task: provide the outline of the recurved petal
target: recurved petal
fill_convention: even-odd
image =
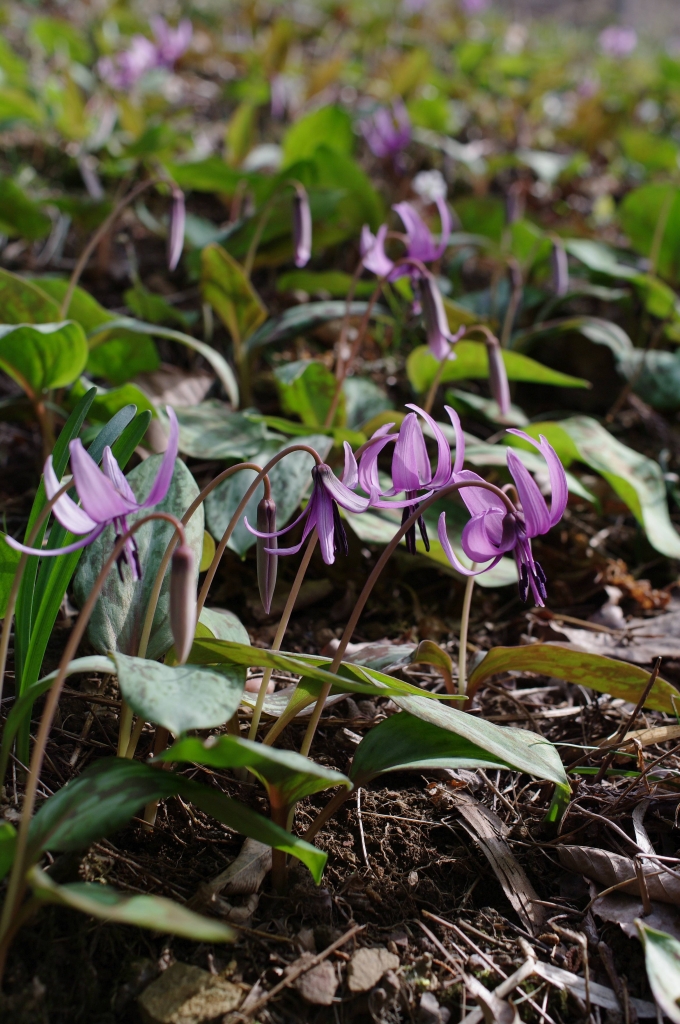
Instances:
[[[479,482],[482,486],[478,487],[468,486],[461,488],[460,495],[470,513],[474,516],[493,509],[505,513],[505,507],[500,499],[484,485],[486,481],[478,474],[469,470],[463,470],[456,474],[456,482],[465,481]]]
[[[462,543],[463,549],[468,556],[475,561],[482,562],[511,549],[512,543],[507,546],[502,543],[503,535],[503,523],[504,513],[495,510],[491,510],[474,517],[467,523],[462,532]]]
[[[451,477],[451,452],[449,443],[441,429],[433,418],[426,412],[415,404],[407,404],[406,407],[414,411],[423,417],[430,427],[437,443],[437,467],[434,475],[428,483],[428,486],[435,490],[446,485]]]
[[[70,455],[74,481],[83,508],[89,517],[97,523],[106,523],[117,517],[123,517],[137,510],[138,505],[121,495],[110,480],[99,468],[92,458],[85,450],[80,439],[70,441]]]
[[[97,523],[65,493],[57,501],[51,510],[60,524],[73,533],[78,535],[88,533],[97,527]],[[45,490],[49,500],[57,493],[61,486],[54,472],[51,454],[46,461],[44,470]]]
[[[8,545],[16,550],[30,555],[54,557],[59,555],[68,554],[81,549],[96,540],[104,530],[107,524],[98,525],[90,534],[71,544],[61,548],[47,549],[34,549],[26,546],[15,540],[9,535],[5,538]]]
[[[459,416],[455,410],[448,406],[444,406],[454,428],[456,440],[455,455],[452,472],[454,476],[460,473],[463,469],[465,453],[465,445],[464,434]]]
[[[352,491],[334,475],[330,467],[321,464],[316,470],[320,484],[321,493],[326,492],[325,497],[333,498],[340,506],[350,512],[359,513],[366,511],[370,504],[370,499],[361,497]]]
[[[429,484],[432,474],[425,442],[417,415],[409,412],[403,420],[396,443],[392,463],[392,471],[393,485],[395,493],[402,491],[417,491],[424,486]]]
[[[435,258],[440,258],[447,248],[451,232],[452,224],[451,214],[447,203],[444,197],[436,196],[435,201],[439,211],[441,222],[441,233],[439,242],[435,250]]]
[[[455,569],[464,576],[474,576],[482,574],[495,566],[500,561],[501,555],[488,556],[493,558],[490,564],[481,568],[473,570],[465,567],[457,557],[451,545],[447,534],[446,527],[445,512],[441,512],[438,522],[438,537],[447,558]],[[486,559],[473,559],[477,561]]]
[[[119,492],[128,500],[137,504],[137,500],[128,482],[120,468],[109,446],[105,446],[102,461],[102,468],[105,474],[111,481]]]
[[[178,449],[179,435],[179,425],[173,407],[167,406],[166,410],[170,421],[170,431],[167,448],[165,452],[155,480],[147,497],[140,507],[145,508],[153,507],[164,499],[169,489],[173,476]]]
[[[343,446],[345,459],[342,481],[348,488],[355,489],[359,482],[357,462],[349,442],[345,441]]]
[[[534,479],[513,450],[509,449],[507,453],[507,464],[515,483],[524,515],[527,537],[533,537],[546,533],[551,527],[551,517],[546,503]]]
[[[428,262],[435,258],[437,250],[431,232],[416,210],[407,202],[394,204],[393,208],[402,220],[406,229],[408,255],[413,258]]]
[[[384,246],[388,228],[385,223],[378,230],[377,235],[373,235],[368,226],[364,224],[361,237],[361,251],[365,268],[379,277],[388,277],[394,268],[394,263],[385,253]]]
[[[539,442],[526,433],[513,427],[507,431],[527,441],[539,450],[545,459],[548,467],[551,491],[550,525],[554,526],[561,518],[565,510],[568,498],[568,486],[566,473],[559,457],[552,446],[543,435],[539,435]]]

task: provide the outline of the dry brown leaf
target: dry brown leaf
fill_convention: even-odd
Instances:
[[[175,407],[193,406],[201,402],[215,381],[215,376],[205,371],[190,372],[170,364],[163,363],[156,371],[139,374],[133,382],[157,405],[162,406],[169,404]]]
[[[243,1000],[243,992],[239,986],[192,965],[175,962],[144,990],[138,1001],[143,1021],[147,1024],[194,1024],[213,1019],[236,1009]]]
[[[536,961],[534,973],[559,989],[566,989],[572,992],[584,1002],[586,998],[586,990],[585,979],[576,975],[553,964]],[[610,987],[591,981],[589,985],[590,1002],[594,1005],[609,1010],[620,1012],[620,1007],[614,991]],[[636,998],[630,998],[630,1003],[635,1009],[639,1018],[644,1019],[657,1018],[656,1006],[652,1003]]]
[[[645,925],[672,935],[680,941],[680,916],[674,908],[661,902],[652,901],[652,914],[645,916],[642,901],[624,893],[614,892],[598,899],[594,902],[591,909],[602,920],[619,924],[623,932],[631,938],[638,938],[638,932],[634,922],[636,918],[642,919]]]
[[[621,883],[620,891],[637,896],[641,895],[633,859],[603,849],[578,846],[561,845],[556,848],[563,867],[586,876],[604,888],[608,888]],[[645,861],[644,865],[645,879],[650,898],[667,904],[680,905],[680,879],[661,869],[659,865],[652,861]]]
[[[576,627],[556,619],[549,622],[541,621],[535,634],[545,641],[566,641],[584,651],[643,665],[651,664],[658,657],[680,658],[680,602],[673,601],[670,611],[651,618],[631,618],[625,621],[624,628],[612,632]]]
[[[299,977],[295,982],[295,987],[305,1000],[313,1005],[328,1006],[332,1005],[334,996],[339,983],[336,968],[328,959]]]
[[[398,955],[390,953],[385,947],[364,947],[357,950],[353,955],[348,965],[347,972],[348,987],[351,992],[356,993],[366,992],[373,988],[387,971],[398,969],[400,961]]]
[[[228,895],[251,895],[256,893],[268,871],[271,870],[272,856],[271,847],[247,837],[236,859],[219,875],[200,886],[191,902],[191,907],[206,906],[221,893]]]
[[[498,816],[468,794],[455,791],[451,794],[456,808],[464,818],[463,825],[474,840],[478,843],[492,867],[508,899],[527,929],[536,934],[542,929],[547,918],[546,909],[537,902],[538,896],[531,883],[505,840],[509,830]]]
[[[621,744],[620,749],[629,752],[634,752],[636,747],[635,741],[639,742],[643,747],[679,739],[680,737],[680,725],[675,724],[673,725],[665,725],[642,729],[628,732]],[[600,745],[604,745],[611,742],[611,738],[601,741]]]

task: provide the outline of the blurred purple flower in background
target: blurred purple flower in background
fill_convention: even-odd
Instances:
[[[376,110],[371,117],[361,122],[361,130],[372,152],[379,158],[395,157],[411,142],[411,122],[405,105],[400,97],[392,102],[392,108],[381,107]]]
[[[483,12],[489,8],[491,0],[462,0],[462,6],[467,14],[478,14]]]
[[[393,209],[398,213],[406,229],[405,237],[406,255],[425,263],[441,258],[447,247],[452,225],[451,215],[444,198],[439,195],[435,201],[439,211],[441,220],[441,235],[437,241],[425,223],[411,204],[404,202],[394,205]],[[416,268],[407,264],[398,266],[386,255],[384,246],[388,230],[387,225],[382,225],[374,236],[368,225],[363,225],[360,246],[364,268],[381,277],[388,276],[391,281],[404,276],[416,279],[421,276],[420,271]]]
[[[634,29],[624,26],[610,25],[602,31],[599,37],[599,43],[602,53],[613,58],[624,58],[628,56],[636,49],[638,42],[637,34]]]
[[[183,20],[176,29],[171,28],[161,16],[154,16],[150,22],[155,38],[155,42],[140,34],[133,35],[127,49],[111,57],[104,57],[99,60],[97,67],[101,78],[113,88],[123,90],[131,88],[149,71],[160,68],[171,69],[175,63],[187,50],[191,41],[193,31],[191,21]]]

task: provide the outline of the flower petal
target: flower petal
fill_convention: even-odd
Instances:
[[[335,522],[333,512],[333,500],[329,489],[325,485],[318,488],[318,496],[315,508],[316,515],[314,524],[318,532],[320,550],[325,564],[329,565],[335,562],[335,546],[334,542],[335,528]],[[336,480],[330,469],[329,474]],[[326,474],[324,474],[324,485],[326,480]]]
[[[433,237],[428,227],[414,208],[407,201],[393,205],[393,209],[398,214],[405,226],[407,235],[407,247],[408,255],[423,262],[429,262],[436,258],[437,250]]]
[[[460,495],[472,516],[491,510],[495,510],[504,513],[506,509],[500,498],[484,486],[476,487],[468,486],[460,489]],[[463,470],[456,474],[456,482],[465,481],[475,481],[483,485],[485,482],[479,474],[469,470]]]
[[[511,549],[514,545],[511,541],[507,546],[502,543],[503,533],[503,520],[506,515],[498,510],[490,510],[474,517],[466,524],[462,532],[462,544],[464,552],[473,560],[479,562],[486,560]]]
[[[500,560],[501,555],[494,556],[492,562],[488,565],[480,569],[472,570],[465,567],[460,561],[456,555],[451,545],[447,534],[446,527],[445,512],[441,512],[438,522],[438,537],[447,558],[455,569],[464,576],[477,576],[496,566]]]
[[[561,518],[565,510],[568,498],[568,487],[566,473],[559,457],[552,446],[543,435],[539,435],[539,442],[521,430],[513,428],[507,431],[529,442],[540,451],[547,463],[550,481],[551,493],[550,524],[554,526]]]
[[[52,508],[52,512],[61,525],[71,532],[78,535],[88,533],[97,527],[97,523],[65,493],[60,497]],[[58,481],[52,465],[52,456],[50,455],[46,461],[44,469],[44,478],[46,494],[49,500],[58,492],[63,482]]]
[[[168,440],[168,445],[165,452],[155,480],[147,498],[139,507],[143,509],[150,508],[162,501],[167,494],[172,480],[178,451],[179,433],[179,425],[173,407],[167,406],[166,410],[170,421],[170,432]]]
[[[106,476],[110,479],[114,486],[122,496],[131,502],[137,504],[137,500],[128,482],[120,468],[109,446],[105,446],[102,461],[102,468]]]
[[[97,526],[90,534],[71,544],[61,548],[47,549],[34,549],[26,546],[15,540],[8,535],[4,538],[9,546],[20,552],[41,557],[53,557],[71,553],[75,551],[79,550],[88,545],[98,538],[108,524],[104,523]]]
[[[444,197],[440,196],[436,196],[435,201],[439,211],[441,222],[441,233],[439,242],[435,249],[435,254],[434,258],[438,259],[443,255],[448,245],[452,226],[452,220],[450,211]]]
[[[377,235],[373,235],[368,225],[364,225],[362,229],[360,248],[364,267],[379,277],[388,277],[394,268],[394,263],[386,254],[384,248],[385,240],[388,228],[386,224],[382,224],[378,230]]]
[[[380,454],[387,445],[397,440],[397,435],[378,436],[378,430],[370,440],[360,458],[358,473],[358,484],[369,496],[371,503],[380,497],[381,491],[378,469],[378,459]]]
[[[322,464],[316,470],[320,493],[328,498],[332,498],[342,507],[351,512],[360,513],[366,510],[370,504],[370,499],[361,497],[352,491],[334,475],[330,467]],[[323,500],[320,498],[320,505]]]
[[[438,449],[437,468],[434,475],[427,485],[436,490],[446,485],[451,477],[451,452],[449,443],[441,429],[433,418],[426,412],[415,404],[407,404],[406,407],[421,415],[428,424],[434,434]]]
[[[534,479],[513,450],[508,448],[507,455],[507,464],[515,483],[524,515],[527,536],[532,537],[547,533],[551,525],[551,517],[546,503]]]
[[[344,468],[342,477],[342,481],[349,489],[355,489],[359,483],[357,462],[349,442],[345,441],[343,446],[345,455]]]
[[[449,417],[454,428],[456,440],[455,455],[455,459],[453,464],[452,475],[455,476],[461,472],[464,464],[465,450],[465,441],[460,418],[456,411],[449,406],[445,406],[445,410]]]
[[[121,495],[110,480],[99,468],[93,459],[85,450],[80,439],[74,439],[69,444],[72,470],[77,492],[83,508],[90,518],[99,523],[106,523],[116,518],[125,516],[138,509],[138,505]]]
[[[409,413],[403,420],[396,443],[392,463],[392,473],[394,492],[398,493],[402,491],[416,491],[428,484],[432,476],[426,445],[416,413]]]

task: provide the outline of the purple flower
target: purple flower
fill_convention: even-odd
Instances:
[[[636,49],[638,42],[637,34],[634,29],[624,26],[610,25],[601,32],[599,38],[599,43],[602,53],[612,58],[619,59],[627,57]]]
[[[462,0],[462,6],[466,13],[472,15],[482,13],[490,6],[490,0]]]
[[[441,219],[441,234],[439,240],[435,239],[429,229],[415,209],[406,201],[393,206],[406,228],[405,239],[407,257],[427,263],[441,258],[446,249],[452,226],[451,214],[443,197],[437,196],[435,200]],[[416,269],[407,265],[395,266],[394,262],[387,257],[384,247],[388,229],[387,225],[382,225],[378,230],[377,235],[373,235],[368,225],[363,226],[360,247],[364,268],[381,277],[387,276],[391,281],[403,276],[419,277],[421,273]]]
[[[170,421],[170,437],[159,470],[147,498],[142,502],[138,502],[108,445],[104,450],[101,470],[84,448],[80,439],[71,440],[69,447],[73,480],[81,505],[77,505],[66,492],[57,500],[52,510],[59,523],[72,533],[83,536],[77,541],[62,548],[48,549],[32,549],[7,536],[7,543],[16,550],[32,555],[52,557],[70,553],[91,544],[110,525],[114,526],[117,539],[128,531],[127,516],[151,508],[165,498],[171,483],[178,449],[179,429],[174,410],[168,406],[167,411]],[[134,580],[138,579],[141,573],[135,540],[130,537],[118,566],[122,575],[122,559],[127,561]],[[53,469],[52,456],[49,456],[44,467],[45,488],[48,499],[52,498],[62,486]]]
[[[278,548],[264,549],[270,553],[280,555],[297,554],[314,527],[318,530],[319,542],[322,556],[325,564],[333,564],[336,555],[339,551],[348,554],[348,545],[345,531],[339,512],[339,506],[350,512],[359,513],[366,511],[370,504],[370,500],[357,495],[344,483],[336,478],[328,464],[319,464],[312,469],[313,484],[312,491],[308,504],[302,514],[288,526],[278,532],[266,533],[255,530],[244,518],[244,523],[247,529],[256,536],[268,539],[277,538],[289,531],[305,518],[306,520],[301,541],[290,548]]]
[[[435,358],[440,362],[444,359],[456,358],[451,348],[465,333],[467,329],[465,324],[454,335],[450,331],[442,297],[434,277],[428,273],[418,282],[425,325],[428,345]]]
[[[534,560],[531,545],[532,538],[545,533],[560,520],[566,506],[568,494],[566,474],[558,456],[545,437],[541,436],[538,442],[520,430],[513,429],[509,432],[533,444],[544,455],[548,468],[552,495],[550,509],[532,476],[512,449],[507,451],[507,464],[513,478],[519,501],[512,513],[496,495],[484,488],[468,487],[461,489],[460,495],[472,516],[462,532],[462,547],[468,557],[478,563],[492,560],[490,564],[479,570],[467,570],[458,560],[449,542],[446,530],[445,512],[440,515],[438,526],[438,536],[447,557],[453,566],[464,575],[474,575],[492,568],[506,552],[512,552],[518,567],[520,598],[526,602],[530,589],[536,605],[543,606],[546,598],[546,577],[540,564]],[[470,471],[454,472],[455,481],[469,480],[483,482],[481,477]]]
[[[173,198],[170,221],[170,228],[168,236],[168,267],[171,272],[177,267],[181,256],[184,244],[186,213],[184,194],[178,186],[172,184],[172,194]]]
[[[104,57],[100,59],[97,66],[101,78],[115,89],[125,90],[134,87],[146,72],[159,68],[171,69],[175,63],[185,52],[190,44],[192,36],[192,24],[187,20],[183,20],[176,29],[172,29],[162,17],[156,16],[150,22],[155,38],[155,42],[140,34],[133,35],[127,50],[122,51],[113,57]]]
[[[370,118],[360,123],[361,130],[372,152],[379,158],[393,157],[400,153],[411,141],[411,122],[405,105],[400,98],[393,101],[391,111],[385,107],[378,108]]]
[[[150,23],[156,42],[156,66],[170,68],[184,55],[191,43],[193,32],[192,23],[187,19],[183,19],[175,29],[171,28],[162,16],[155,16],[150,19]]]

